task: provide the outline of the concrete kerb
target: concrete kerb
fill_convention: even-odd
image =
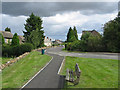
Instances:
[[[32,77],[28,82],[21,87],[22,88],[18,90],[21,90],[34,79],[37,75],[47,67],[53,59],[53,56],[52,58],[45,66]]]
[[[59,69],[57,74],[59,74],[60,76],[60,72],[63,66],[65,59],[65,55],[64,58]]]

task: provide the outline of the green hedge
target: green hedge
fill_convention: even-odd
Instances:
[[[26,44],[23,44],[15,46],[3,46],[2,51],[2,56],[7,57],[15,57],[21,55],[26,52],[30,52],[33,48],[33,45],[29,43],[24,43]]]

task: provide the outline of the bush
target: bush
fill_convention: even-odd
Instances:
[[[2,47],[2,56],[9,57],[13,56],[14,53],[13,48],[14,47],[6,45]]]
[[[17,34],[18,33],[15,33],[12,39],[11,47],[12,46],[19,45],[19,38]]]
[[[2,55],[6,57],[14,57],[24,54],[25,52],[29,52],[33,49],[33,45],[29,43],[24,43],[26,44],[23,44],[15,46],[4,46],[2,50]]]
[[[75,51],[73,50],[78,51],[80,50],[80,41],[78,40],[73,42],[72,42],[70,46],[71,46],[70,50]]]

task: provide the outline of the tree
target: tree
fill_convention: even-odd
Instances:
[[[87,33],[82,34],[81,39],[80,43],[81,41],[81,50],[83,51],[87,51],[88,49],[88,39],[91,34],[90,32],[85,32]]]
[[[5,41],[3,36],[0,32],[0,45],[6,44],[5,43]]]
[[[12,46],[19,45],[19,38],[17,34],[18,33],[15,33],[12,39],[11,47]]]
[[[11,32],[11,29],[7,27],[6,29],[5,27],[5,31]]]
[[[102,42],[101,44],[102,40],[102,36],[96,36],[90,35],[88,39],[87,47],[88,45],[87,51],[102,51]]]
[[[30,40],[31,42],[32,43],[35,49],[36,47],[40,47],[43,46],[43,44],[44,42],[40,42],[40,41],[44,41],[44,36],[40,36],[44,34],[41,34],[42,32],[39,31],[38,29],[37,29],[31,32],[31,34],[30,34],[30,39],[32,39]],[[42,38],[43,40],[41,40]],[[38,45],[41,45],[41,46]],[[41,38],[41,37],[43,37]],[[44,32],[43,33],[44,33]]]
[[[119,12],[117,17],[115,19],[108,22],[104,25],[103,41],[103,45],[104,44],[107,51],[116,52],[120,52],[120,45],[119,47],[120,43],[119,40],[120,42],[120,12]]]
[[[75,38],[74,32],[70,26],[67,36],[67,42],[72,42],[76,40],[76,36]]]
[[[23,31],[25,39],[25,42],[30,43],[34,45],[35,45],[34,48],[41,47],[44,45],[44,31],[41,29],[43,28],[42,25],[42,21],[40,17],[36,16],[32,13],[26,21],[26,24],[24,24],[25,26],[26,31],[27,32]]]
[[[78,37],[76,28],[75,25],[73,29],[76,40],[78,40]]]

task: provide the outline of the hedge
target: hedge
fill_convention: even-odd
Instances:
[[[30,52],[33,48],[33,45],[29,43],[24,43],[26,44],[23,44],[15,46],[4,46],[2,49],[2,56],[9,57],[17,57],[17,56],[21,55],[26,52]]]

